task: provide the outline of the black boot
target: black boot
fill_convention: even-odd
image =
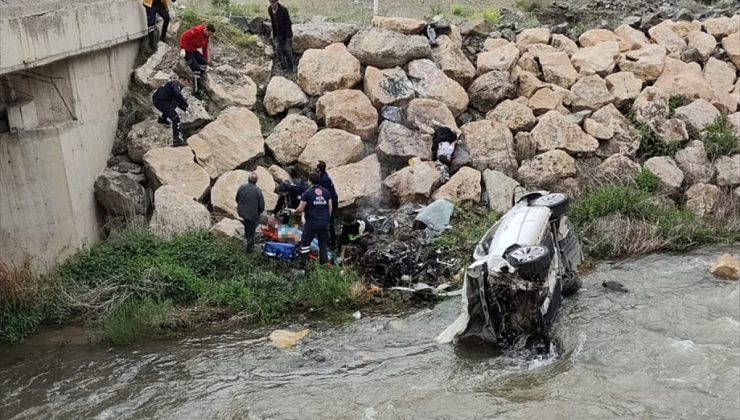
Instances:
[[[160,116],[157,120],[158,123],[165,126],[169,127],[170,126],[170,122],[168,120],[165,116]]]
[[[149,27],[148,30],[148,44],[153,53],[157,51],[157,40],[156,27]]]

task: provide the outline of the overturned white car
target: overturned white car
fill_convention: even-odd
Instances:
[[[436,339],[440,342],[450,342],[456,340],[476,339],[486,342],[493,342],[506,349],[519,340],[523,340],[532,345],[540,344],[546,353],[550,348],[550,329],[557,313],[562,297],[575,293],[581,285],[576,271],[582,260],[582,250],[571,224],[566,217],[570,199],[565,194],[540,191],[526,194],[487,232],[477,245],[474,252],[474,262],[467,268],[462,297],[463,310],[459,318]]]

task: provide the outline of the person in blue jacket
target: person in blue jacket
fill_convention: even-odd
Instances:
[[[329,224],[332,213],[332,199],[328,190],[320,185],[319,186],[320,177],[318,173],[312,173],[309,177],[311,185],[303,194],[299,205],[296,211],[298,213],[305,212],[305,224],[302,234],[300,251],[302,264],[305,266],[310,252],[310,245],[314,238],[318,238],[319,254],[319,260],[322,265],[328,263],[328,248]]]
[[[295,210],[300,205],[301,197],[308,188],[308,185],[301,183],[295,183],[286,180],[280,183],[276,189],[279,196],[278,200],[272,211],[273,214],[277,216],[283,209]],[[291,216],[288,214],[282,216],[282,224],[288,224]]]
[[[316,169],[319,176],[319,180],[318,184],[329,192],[331,199],[333,211],[329,221],[329,247],[335,248],[337,243],[336,239],[335,218],[335,214],[338,209],[338,195],[332,180],[326,170],[326,164],[323,160],[319,160]]]
[[[186,76],[181,76],[176,80],[172,80],[159,87],[152,96],[154,106],[163,114],[157,119],[158,123],[169,126],[171,121],[173,136],[173,146],[184,146],[185,144],[180,135],[180,119],[176,111],[176,107],[185,111],[188,107],[187,101],[183,96],[181,90],[189,85],[189,81]]]

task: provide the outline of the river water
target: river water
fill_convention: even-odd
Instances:
[[[274,350],[263,337],[268,331],[240,331],[179,340],[155,341],[123,348],[74,343],[61,346],[38,346],[34,341],[0,352],[0,417],[7,418],[323,419],[476,419],[486,418],[603,419],[609,418],[734,419],[740,418],[740,294],[738,282],[715,281],[708,273],[708,265],[726,249],[709,248],[682,255],[657,255],[615,263],[604,263],[584,277],[584,289],[564,303],[555,326],[556,356],[543,360],[522,353],[506,354],[483,348],[462,348],[434,343],[434,337],[458,316],[459,300],[451,299],[429,309],[402,316],[382,316],[365,318],[338,326],[315,326],[306,339],[291,350]],[[603,280],[618,280],[632,291],[626,294],[607,291],[600,285]]]

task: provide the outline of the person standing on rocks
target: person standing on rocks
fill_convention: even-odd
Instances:
[[[159,87],[152,96],[153,104],[162,114],[157,121],[158,123],[169,126],[171,123],[173,136],[173,145],[176,147],[186,145],[182,139],[180,133],[180,119],[176,111],[177,107],[184,111],[188,109],[188,105],[187,101],[182,95],[181,90],[189,85],[189,81],[187,77],[181,76],[176,80],[172,80]]]
[[[304,229],[302,233],[300,254],[302,265],[306,265],[312,242],[314,238],[318,238],[319,254],[319,260],[322,265],[328,263],[328,252],[329,224],[333,212],[332,199],[328,190],[320,185],[320,177],[318,173],[312,173],[309,177],[311,185],[301,196],[301,201],[298,207],[295,211],[298,213],[305,212],[305,222]]]
[[[333,248],[336,246],[335,214],[338,209],[338,195],[332,180],[326,170],[326,163],[322,160],[318,161],[316,169],[319,176],[318,184],[329,192],[331,199],[333,211],[329,222],[329,246]]]
[[[184,32],[180,38],[180,46],[184,53],[184,59],[194,75],[194,95],[200,99],[202,86],[201,79],[208,68],[209,60],[208,46],[210,37],[214,34],[216,30],[213,24],[205,25],[201,24],[193,27]]]
[[[166,36],[170,20],[170,17],[168,11],[168,0],[143,0],[143,4],[146,12],[148,31],[148,41],[151,50],[156,51],[157,47],[156,30],[156,16],[159,15],[163,20],[161,32],[159,40],[162,42],[166,42]]]
[[[247,184],[240,186],[236,194],[237,212],[243,223],[245,230],[245,252],[250,253],[254,250],[256,230],[260,216],[265,211],[265,203],[263,195],[261,191],[257,185],[258,177],[256,173],[252,172],[249,175]]]
[[[292,42],[293,33],[291,20],[287,8],[281,5],[278,0],[269,0],[270,5],[268,8],[268,13],[271,21],[273,40],[275,47],[277,56],[283,69],[292,72],[294,65]]]

